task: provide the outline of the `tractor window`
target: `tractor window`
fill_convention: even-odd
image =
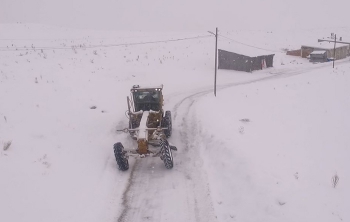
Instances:
[[[138,91],[140,92],[135,92],[135,96],[136,102],[146,103],[151,102],[159,102],[159,92],[157,91],[150,91],[152,92],[146,91]]]
[[[148,111],[151,109],[155,111],[158,111],[160,108],[160,92],[158,91],[136,91],[138,92],[134,92],[135,111],[144,110],[144,111]]]

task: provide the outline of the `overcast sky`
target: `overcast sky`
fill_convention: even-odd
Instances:
[[[0,0],[0,23],[37,23],[80,28],[99,29],[130,30],[213,30],[217,27],[230,30],[241,29],[264,29],[268,28],[277,29],[290,29],[298,27],[321,27],[342,26],[349,25],[350,11],[350,0],[251,0],[151,0]]]

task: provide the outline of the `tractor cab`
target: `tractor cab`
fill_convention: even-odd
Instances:
[[[134,112],[143,111],[151,111],[149,110],[158,111],[162,111],[163,102],[163,98],[162,91],[163,87],[162,85],[158,87],[141,87],[138,85],[134,85],[131,90],[131,104]]]

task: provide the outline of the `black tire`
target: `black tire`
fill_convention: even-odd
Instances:
[[[163,161],[167,169],[172,169],[174,164],[173,163],[173,158],[171,149],[169,144],[167,140],[163,139],[161,139],[160,142],[161,149],[161,153],[160,157]]]
[[[125,171],[129,169],[129,165],[125,150],[124,152],[124,148],[123,145],[119,142],[117,143],[115,143],[113,149],[114,147],[114,152],[115,158],[117,162],[118,166],[120,170]]]
[[[172,126],[171,111],[166,111],[165,114],[164,118],[163,116],[162,125],[161,123],[162,128],[166,128],[168,129],[164,129],[164,133],[167,138],[169,138],[171,136],[172,132]]]

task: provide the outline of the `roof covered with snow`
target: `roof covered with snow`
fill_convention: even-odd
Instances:
[[[306,45],[302,45],[302,47],[304,47],[317,48],[326,50],[333,49],[334,47],[334,42],[317,42],[315,43],[308,44]],[[337,43],[336,44],[336,48],[345,47],[343,46],[350,47],[347,44]]]
[[[327,52],[327,51],[322,50],[320,51],[314,51],[309,54],[323,54]]]

